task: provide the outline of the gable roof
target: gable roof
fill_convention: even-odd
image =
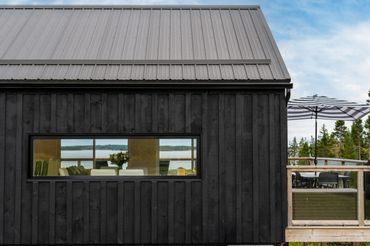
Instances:
[[[228,83],[232,82],[241,83],[270,82],[290,84],[290,77],[259,6],[73,6],[51,6],[0,6],[0,80],[27,80],[38,82],[54,80],[91,81],[98,83],[108,83],[104,80],[128,83],[135,81],[135,83],[162,82],[180,83],[210,81]]]

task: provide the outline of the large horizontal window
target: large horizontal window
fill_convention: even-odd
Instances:
[[[195,176],[199,175],[198,150],[199,145],[197,137],[186,137],[182,136],[168,137],[155,137],[151,136],[141,137],[104,137],[63,136],[59,137],[41,136],[34,136],[31,141],[32,143],[32,160],[33,164],[32,173],[32,177],[52,176],[50,177],[64,176],[146,176]]]

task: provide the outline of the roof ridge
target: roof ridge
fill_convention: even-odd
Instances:
[[[171,5],[160,4],[156,5],[0,5],[0,9],[65,9],[69,10],[80,9],[226,9],[242,9],[251,10],[255,9],[256,10],[261,7],[258,5]]]

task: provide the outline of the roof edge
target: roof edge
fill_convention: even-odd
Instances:
[[[260,5],[173,5],[160,4],[156,5],[0,5],[0,9],[66,9],[70,10],[77,9],[223,9],[227,10],[231,9],[235,9],[240,10],[238,9],[255,10],[260,9]]]
[[[182,83],[170,81],[171,82],[163,82],[159,81],[153,82],[138,83],[133,81],[128,81],[106,80],[102,83],[102,81],[82,80],[77,81],[75,80],[51,80],[48,82],[36,80],[32,81],[16,80],[0,80],[0,88],[5,89],[19,89],[23,88],[27,89],[48,88],[68,88],[72,89],[77,88],[94,88],[98,89],[113,88],[133,88],[138,89],[159,88],[182,89],[212,89],[219,88],[228,89],[238,88],[236,89],[261,88],[288,89],[294,87],[289,78],[284,80],[248,81],[228,82],[222,81],[201,81],[197,80],[193,81],[187,81]]]

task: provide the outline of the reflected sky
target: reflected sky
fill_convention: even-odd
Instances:
[[[96,145],[126,145],[128,144],[128,140],[126,139],[96,139]]]
[[[61,139],[61,146],[84,146],[93,145],[93,140],[91,139]],[[172,146],[191,146],[191,139],[181,139],[177,138],[179,139],[160,139],[160,145],[163,146],[167,145]],[[125,139],[96,139],[96,145],[127,145],[129,140]]]
[[[84,146],[93,145],[93,140],[91,139],[61,139],[61,146]]]

